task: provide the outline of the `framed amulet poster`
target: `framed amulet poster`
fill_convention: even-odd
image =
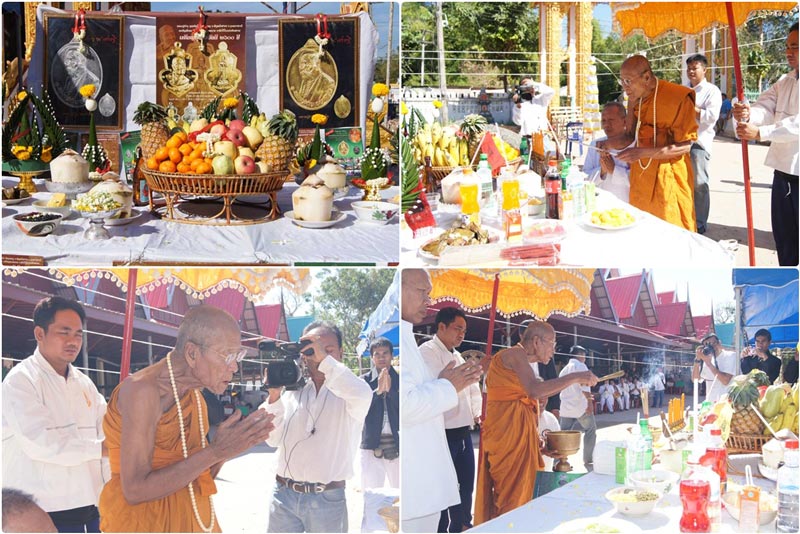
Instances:
[[[320,113],[328,117],[326,128],[357,126],[359,118],[359,19],[350,17],[328,17],[323,14],[313,19],[296,20],[284,19],[279,21],[280,65],[280,109],[288,109],[295,113],[300,128],[312,128],[311,115]]]

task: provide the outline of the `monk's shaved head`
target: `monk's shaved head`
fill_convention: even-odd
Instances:
[[[554,333],[554,328],[549,323],[542,321],[530,321],[522,334],[521,339],[524,342],[529,342],[535,337],[541,338],[551,333]]]
[[[178,331],[175,349],[180,354],[188,341],[203,345],[208,344],[218,337],[220,333],[228,329],[240,331],[238,323],[229,313],[221,309],[206,305],[202,305],[191,309],[186,313]]]
[[[650,64],[648,60],[645,56],[639,55],[635,55],[626,59],[621,66],[621,70],[628,69],[640,73],[650,72],[651,68]]]

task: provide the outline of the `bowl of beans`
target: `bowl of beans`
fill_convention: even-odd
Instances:
[[[13,219],[18,229],[28,236],[37,237],[47,236],[57,228],[64,216],[62,214],[38,212],[33,212],[14,215]]]
[[[663,496],[662,492],[655,490],[649,490],[627,486],[613,488],[605,494],[606,499],[612,503],[616,511],[625,515],[636,516],[642,516],[650,513]]]

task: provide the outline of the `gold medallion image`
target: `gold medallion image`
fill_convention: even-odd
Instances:
[[[223,41],[219,45],[217,51],[212,54],[209,59],[211,66],[204,74],[204,78],[208,85],[211,91],[220,96],[225,96],[232,93],[237,89],[242,77],[242,72],[236,68],[238,60],[235,54],[229,51],[227,43]]]
[[[348,98],[342,95],[338,98],[337,98],[334,104],[334,111],[337,117],[341,119],[345,118],[350,114],[351,110],[351,104]]]
[[[178,97],[185,95],[194,88],[198,73],[192,69],[192,57],[184,50],[179,42],[175,42],[169,53],[163,56],[164,68],[159,73],[159,78],[168,92]]]
[[[318,110],[325,106],[333,99],[338,83],[338,70],[332,56],[318,45],[313,39],[309,39],[304,46],[297,50],[289,60],[286,72],[286,86],[292,99],[302,108],[306,110]]]

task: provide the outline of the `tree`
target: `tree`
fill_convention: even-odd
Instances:
[[[731,302],[716,305],[713,314],[714,324],[726,324],[734,322],[736,315],[735,304]]]
[[[313,312],[314,318],[332,321],[342,330],[344,353],[355,353],[355,348],[358,342],[358,336],[366,320],[379,304],[393,279],[394,269],[344,269],[338,270],[324,269],[316,275],[320,281],[319,288],[314,299]]]

